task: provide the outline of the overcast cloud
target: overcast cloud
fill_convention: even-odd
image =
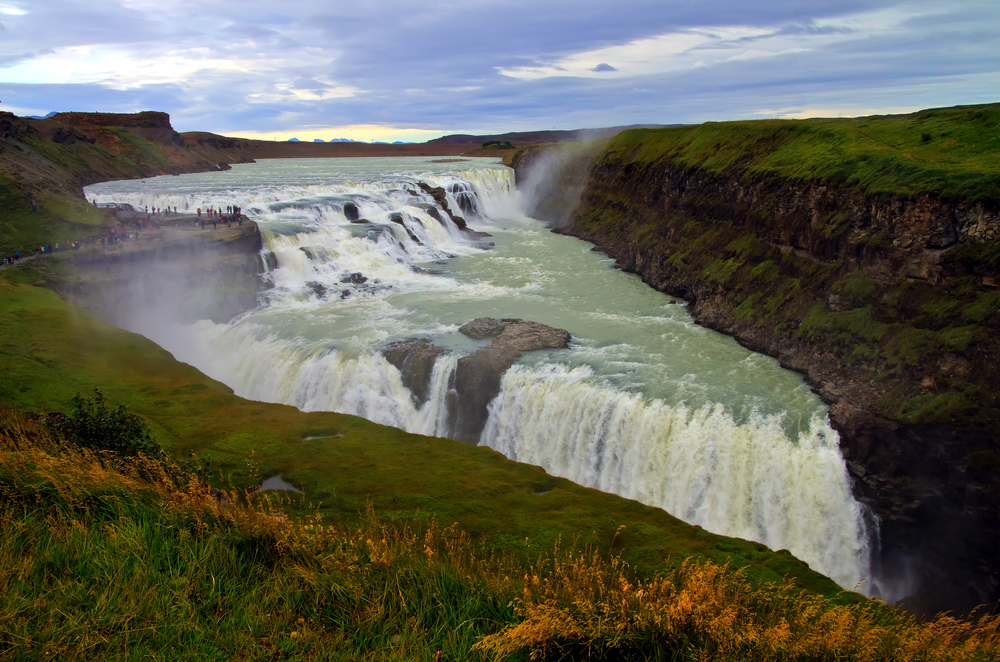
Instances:
[[[645,123],[683,123],[735,118],[829,116],[908,111],[926,107],[1000,101],[1000,2],[972,0],[946,2],[722,0],[619,0],[615,2],[540,0],[426,2],[375,0],[350,2],[171,0],[0,0],[0,109],[28,115],[67,110],[135,111],[149,109],[169,111],[175,128],[267,137],[390,139],[420,140],[456,132],[486,133],[549,128],[565,129]]]

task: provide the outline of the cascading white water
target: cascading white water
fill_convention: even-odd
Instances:
[[[266,305],[225,325],[202,321],[187,327],[165,325],[152,316],[135,328],[245,397],[358,415],[420,434],[448,436],[448,400],[458,357],[479,346],[456,331],[475,316],[522,317],[570,330],[574,340],[569,350],[530,353],[503,377],[500,393],[491,405],[481,442],[516,460],[542,465],[550,473],[653,505],[714,532],[756,540],[776,549],[786,548],[848,589],[869,576],[867,536],[824,406],[794,374],[780,369],[773,360],[747,352],[731,340],[694,325],[683,309],[629,275],[614,271],[583,242],[553,234],[520,214],[511,170],[484,160],[445,166],[426,159],[281,160],[235,167],[230,172],[103,184],[87,190],[100,201],[185,209],[241,205],[262,227],[266,250],[278,257]],[[391,341],[422,336],[449,350],[436,361],[424,404],[418,407],[397,370],[378,351]],[[492,247],[458,228],[419,183],[444,189],[450,210],[478,230],[491,232]],[[368,223],[349,223],[343,209],[351,202]]]
[[[859,504],[852,498],[834,430],[817,416],[795,441],[790,440],[779,416],[754,415],[738,424],[720,403],[692,409],[593,384],[591,369],[552,365],[535,368],[516,366],[504,375],[500,394],[492,403],[482,442],[514,460],[533,464],[578,483],[654,505],[710,531],[757,541],[775,549],[787,549],[821,569],[843,586],[852,587],[863,579],[868,555]]]

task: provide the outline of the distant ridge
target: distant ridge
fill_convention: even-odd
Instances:
[[[460,134],[452,134],[428,141],[427,145],[440,144],[473,144],[480,145],[485,142],[496,141],[508,141],[519,147],[531,144],[597,139],[613,136],[626,129],[643,128],[669,128],[683,125],[638,124],[634,125],[588,129],[535,131],[525,132],[512,132],[501,134],[482,135]]]

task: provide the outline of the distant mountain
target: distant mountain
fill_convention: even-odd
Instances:
[[[32,115],[30,116],[24,116],[30,119],[47,119],[52,117],[57,114],[58,111],[53,111],[43,116]]]
[[[335,139],[331,139],[327,142],[334,143],[350,143],[359,142],[353,139],[341,138],[337,138]]]
[[[292,142],[296,143],[301,142],[298,138],[293,137],[286,142]]]
[[[315,139],[311,142],[318,143],[324,143],[325,141],[321,139]]]

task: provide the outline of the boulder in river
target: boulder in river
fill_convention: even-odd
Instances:
[[[488,405],[499,392],[502,376],[525,352],[546,349],[559,349],[567,347],[571,337],[569,332],[535,322],[515,319],[478,318],[459,328],[460,332],[473,339],[493,338],[489,346],[482,347],[458,360],[453,385],[457,398],[448,402],[449,437],[476,444],[488,417]],[[392,343],[382,350],[383,356],[402,373],[403,383],[412,393],[418,407],[427,402],[434,363],[446,350],[433,344],[427,338],[413,338]]]
[[[427,338],[412,338],[395,342],[382,349],[382,353],[386,360],[400,371],[403,383],[411,393],[416,406],[420,407],[427,401],[433,367],[438,357],[447,350],[432,344]]]
[[[352,202],[348,202],[343,206],[343,211],[345,218],[349,221],[355,221],[359,220],[360,216],[359,210],[356,204]]]
[[[354,272],[342,278],[340,282],[343,283],[349,283],[359,285],[366,283],[369,279],[359,272]]]
[[[488,405],[499,392],[502,375],[527,351],[567,348],[571,337],[569,332],[535,322],[518,319],[477,318],[458,329],[465,335],[474,339],[493,338],[491,344],[459,359],[456,372],[455,387],[459,397],[452,427],[453,437],[465,441],[476,442],[485,425]]]

